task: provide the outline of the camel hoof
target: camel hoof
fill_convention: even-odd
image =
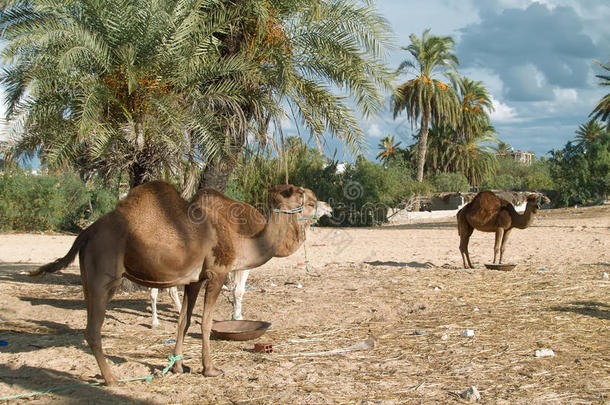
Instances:
[[[214,368],[216,367],[212,367],[208,369],[204,369],[203,374],[206,377],[216,377],[221,375],[225,373],[220,369]]]
[[[190,367],[186,366],[182,364],[175,364],[172,369],[172,372],[176,374],[189,373],[191,372]]]
[[[119,383],[117,379],[115,378],[111,378],[109,379],[105,379],[107,387],[115,387],[119,385]]]

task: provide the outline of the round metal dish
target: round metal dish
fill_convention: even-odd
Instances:
[[[269,322],[248,320],[228,320],[226,321],[215,321],[212,326],[212,336],[217,339],[241,341],[254,339],[264,334],[271,325]]]
[[[513,270],[517,265],[515,264],[485,264],[486,268],[494,270],[509,271]]]

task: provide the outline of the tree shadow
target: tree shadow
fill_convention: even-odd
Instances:
[[[373,266],[380,266],[399,267],[422,268],[430,268],[437,267],[433,263],[429,262],[422,263],[416,262],[407,262],[385,261],[372,261],[363,263]]]
[[[574,302],[570,302],[570,306],[557,306],[550,308],[554,311],[563,312],[571,312],[596,318],[604,320],[610,320],[610,305],[599,302],[591,301],[578,301]]]
[[[51,388],[80,384],[79,386],[55,392],[52,394],[42,394],[35,397],[26,397],[30,399],[35,398],[45,398],[40,395],[55,395],[63,397],[65,402],[76,403],[113,404],[119,403],[124,404],[144,405],[151,402],[131,398],[111,391],[102,386],[85,385],[90,382],[100,382],[98,381],[82,381],[67,373],[41,367],[22,366],[17,369],[12,369],[0,364],[0,375],[2,382],[10,386],[18,386],[22,388],[27,392],[39,391]],[[12,392],[15,396],[21,392]]]

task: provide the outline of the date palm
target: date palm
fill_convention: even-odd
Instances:
[[[453,87],[435,77],[440,74],[450,77],[454,72],[459,61],[453,52],[454,42],[451,37],[441,37],[430,35],[430,29],[423,31],[422,37],[418,38],[414,33],[409,36],[411,44],[403,49],[411,54],[412,59],[404,61],[399,65],[398,73],[410,68],[415,70],[416,77],[398,86],[394,98],[394,119],[404,110],[408,119],[413,123],[419,120],[420,126],[418,141],[417,172],[417,180],[421,182],[423,178],[427,147],[429,125],[438,126],[443,125],[456,126],[459,115],[459,101]]]
[[[382,90],[390,87],[389,82],[390,73],[383,64],[390,30],[386,20],[377,13],[371,2],[358,0],[279,0],[268,2],[252,0],[238,3],[227,2],[229,8],[266,10],[264,19],[260,19],[253,24],[243,24],[232,29],[229,38],[224,38],[221,45],[227,54],[240,49],[248,49],[258,62],[259,76],[250,84],[255,88],[264,90],[271,100],[266,104],[279,107],[274,115],[265,110],[266,121],[257,130],[265,135],[270,122],[275,122],[274,128],[282,128],[282,117],[290,116],[301,123],[312,135],[320,146],[323,137],[329,135],[342,140],[347,148],[355,153],[362,151],[364,144],[363,132],[355,116],[355,111],[366,117],[379,113],[383,102]],[[216,187],[223,188],[244,141],[245,136],[235,142],[232,149],[220,159],[208,166],[211,176],[204,173],[203,183],[210,184],[210,178]],[[245,111],[257,111],[246,103],[243,107]],[[267,33],[260,31],[261,27],[267,27]],[[290,114],[281,110],[287,106]]]
[[[377,154],[377,159],[380,159],[383,165],[386,166],[394,159],[396,158],[399,152],[399,147],[401,142],[396,143],[394,137],[395,136],[387,136],[382,138],[378,146],[381,151]]]
[[[578,129],[575,131],[576,135],[575,139],[577,147],[582,149],[586,151],[590,145],[600,139],[603,134],[607,128],[606,126],[596,119],[592,119],[584,124],[579,125]]]
[[[1,78],[8,95],[8,116],[22,137],[17,149],[25,153],[40,152],[42,160],[53,166],[76,165],[83,169],[113,173],[124,170],[130,174],[132,185],[160,176],[163,171],[184,172],[185,168],[196,172],[200,166],[230,168],[249,135],[266,137],[270,121],[280,125],[284,106],[289,105],[297,118],[319,139],[327,134],[341,138],[353,151],[363,148],[363,134],[354,115],[356,109],[366,116],[376,113],[382,105],[381,89],[387,85],[388,73],[382,65],[389,27],[368,2],[328,0],[220,1],[169,0],[152,2],[143,0],[74,1],[62,0],[51,2],[34,0],[9,2],[0,15],[0,26],[6,44],[2,54],[9,63]],[[194,184],[192,172],[187,183]]]
[[[602,121],[606,121],[610,124],[610,93],[608,93],[598,102],[590,116],[595,119],[599,119]],[[598,84],[602,86],[610,86],[610,62],[609,62],[604,65],[596,61],[595,61],[601,68],[609,72],[609,74],[604,74],[596,75],[597,78],[601,79]]]
[[[74,165],[82,172],[97,171],[109,177],[123,170],[127,172],[132,186],[161,176],[164,171],[178,172],[185,167],[196,168],[197,152],[205,149],[208,154],[215,154],[222,147],[218,132],[229,135],[248,125],[239,104],[243,99],[260,100],[255,91],[243,88],[243,77],[253,77],[258,73],[244,52],[226,60],[217,50],[215,33],[228,29],[231,23],[227,16],[201,19],[205,6],[196,2],[127,0],[85,1],[58,0],[53,2],[39,1],[11,2],[1,11],[0,24],[7,45],[2,52],[8,64],[0,78],[7,89],[8,117],[21,134],[16,151],[26,153],[39,152],[42,161],[51,166]]]

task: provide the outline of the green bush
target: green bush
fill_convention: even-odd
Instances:
[[[91,190],[73,173],[45,175],[32,175],[20,169],[14,168],[0,174],[0,231],[14,230],[27,231],[79,231],[83,225],[93,221],[105,213],[113,209],[116,204],[116,198],[110,191],[106,190],[98,185]]]
[[[520,178],[516,178],[509,174],[501,174],[493,177],[492,179],[486,180],[482,183],[482,190],[501,190],[512,191],[521,190],[522,186],[522,182]]]
[[[431,178],[431,182],[437,192],[466,192],[470,190],[470,185],[467,178],[461,173],[438,173]]]

